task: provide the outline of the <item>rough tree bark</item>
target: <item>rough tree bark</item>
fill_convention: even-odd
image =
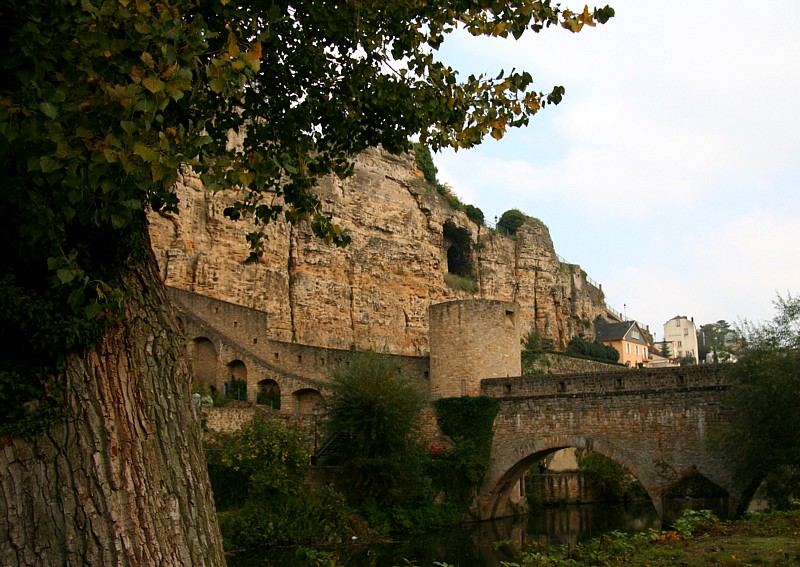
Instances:
[[[66,418],[34,439],[0,438],[0,566],[221,566],[225,564],[202,446],[200,423],[191,404],[190,376],[175,315],[169,304],[151,252],[145,261],[131,266],[123,278],[129,297],[124,318],[106,330],[98,344],[84,355],[69,355],[63,378],[66,388]]]

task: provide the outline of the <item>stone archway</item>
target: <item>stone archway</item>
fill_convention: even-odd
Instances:
[[[719,517],[725,517],[729,508],[730,493],[704,475],[695,470],[689,472],[674,483],[663,494],[663,517],[667,521],[677,518],[684,509],[709,509]]]
[[[257,404],[269,407],[275,410],[280,410],[281,406],[281,392],[280,385],[273,379],[266,378],[258,382],[258,389],[256,395],[256,402]]]
[[[201,336],[193,339],[191,343],[191,359],[193,375],[196,382],[203,385],[212,391],[216,389],[217,371],[217,350],[214,344],[210,339]]]
[[[311,388],[303,388],[292,393],[294,401],[294,410],[296,415],[313,415],[315,408],[320,408],[324,400],[323,396],[318,390]]]
[[[510,443],[506,439],[499,448],[496,439],[493,445],[493,458],[476,502],[477,506],[476,512],[480,519],[485,520],[511,515],[515,511],[512,505],[513,495],[523,476],[530,467],[545,457],[561,449],[569,448],[586,449],[609,458],[621,465],[633,475],[645,490],[660,517],[663,513],[660,488],[647,480],[651,477],[650,471],[637,464],[638,460],[624,448],[600,439],[595,439],[578,436],[565,436],[536,438],[532,436],[527,436]]]
[[[248,398],[247,375],[247,367],[243,361],[237,359],[227,363],[226,368],[225,395],[229,398],[245,402]]]

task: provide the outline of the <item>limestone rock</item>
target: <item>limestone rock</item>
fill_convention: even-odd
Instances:
[[[245,264],[249,251],[244,235],[255,228],[248,220],[234,222],[224,218],[223,211],[235,198],[234,191],[207,192],[197,176],[189,171],[183,172],[178,181],[179,215],[151,215],[151,237],[166,285],[263,311],[268,315],[268,338],[334,348],[352,348],[407,355],[428,355],[427,308],[431,303],[474,297],[519,303],[522,333],[533,331],[559,349],[575,334],[592,337],[592,321],[606,310],[602,291],[589,283],[579,266],[559,262],[546,225],[530,218],[512,238],[475,224],[462,212],[453,210],[424,180],[410,155],[395,156],[376,148],[357,157],[354,175],[344,181],[330,176],[318,184],[323,209],[353,236],[350,246],[340,250],[315,238],[308,227],[276,222],[266,227],[265,254],[258,263]],[[444,281],[449,262],[478,282],[477,293],[453,289]]]

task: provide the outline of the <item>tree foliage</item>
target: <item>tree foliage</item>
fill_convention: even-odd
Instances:
[[[0,89],[0,157],[7,186],[0,196],[0,252],[5,260],[0,277],[0,328],[11,355],[4,357],[0,388],[4,407],[15,401],[1,417],[4,422],[20,420],[54,389],[46,385],[67,353],[93,343],[104,326],[120,314],[125,295],[116,275],[148,248],[144,211],[176,212],[174,186],[182,167],[197,169],[210,189],[238,188],[240,199],[224,213],[233,220],[249,214],[260,225],[282,217],[291,222],[308,221],[315,234],[335,244],[345,244],[349,237],[323,212],[312,187],[321,174],[349,175],[354,154],[379,144],[393,153],[408,150],[412,135],[431,148],[476,146],[487,135],[500,139],[509,127],[523,126],[546,104],[558,104],[565,90],[557,86],[548,94],[533,90],[531,74],[523,71],[464,77],[434,56],[447,34],[460,27],[475,35],[518,38],[526,31],[558,25],[574,32],[614,16],[611,8],[572,12],[548,1],[479,2],[468,5],[449,2],[324,2],[309,0],[288,4],[189,0],[121,1],[103,0],[8,1],[0,8],[3,85]],[[262,249],[262,233],[248,235],[255,260]]]
[[[439,484],[448,496],[460,502],[468,502],[482,481],[489,465],[493,435],[493,424],[499,409],[499,400],[485,396],[471,397],[463,396],[437,399],[434,404],[438,424],[442,432],[453,440],[455,445],[434,460],[434,472],[439,472]]]
[[[519,228],[524,224],[528,217],[524,213],[517,209],[510,209],[502,214],[496,225],[498,230],[505,234],[514,235]]]
[[[419,479],[422,473],[419,459],[421,450],[417,435],[418,419],[424,400],[421,390],[403,377],[394,363],[387,358],[373,353],[364,353],[352,358],[349,364],[338,367],[332,374],[331,395],[327,402],[328,421],[326,426],[330,435],[338,435],[344,438],[344,442],[338,443],[335,457],[345,470],[343,476],[348,494],[356,502],[369,500],[386,503],[403,503],[415,499],[423,482]]]
[[[578,336],[574,336],[569,342],[566,349],[566,353],[579,356],[583,356],[610,362],[618,362],[619,358],[619,353],[614,347],[600,343],[596,341],[592,342],[587,341]]]
[[[738,349],[739,337],[738,333],[726,320],[720,320],[715,323],[710,323],[702,325],[699,330],[700,341],[699,354],[701,362],[705,361],[707,354],[712,353],[714,362],[724,362],[730,360],[732,352]]]
[[[477,225],[482,226],[485,224],[485,217],[483,211],[479,208],[470,204],[464,205],[464,210],[468,218],[477,224]]]
[[[346,508],[343,497],[328,488],[312,488],[305,484],[309,453],[309,443],[298,431],[288,429],[286,425],[257,416],[235,433],[225,435],[216,434],[206,449],[210,478],[213,486],[215,503],[220,512],[220,523],[226,546],[234,548],[250,548],[283,543],[340,543],[347,533]]]
[[[743,479],[765,478],[768,495],[775,505],[787,506],[791,495],[800,496],[800,359],[800,298],[789,295],[786,299],[780,297],[775,301],[776,313],[772,320],[760,325],[745,323],[742,329],[744,347],[738,362],[725,367],[733,382],[728,401],[731,410],[732,422],[722,434],[721,448],[738,457],[738,472]]]

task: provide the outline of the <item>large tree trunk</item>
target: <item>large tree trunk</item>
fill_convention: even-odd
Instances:
[[[144,263],[132,266],[123,279],[129,296],[124,319],[108,328],[97,345],[83,356],[70,355],[65,370],[66,418],[34,439],[0,438],[0,566],[223,566],[224,560],[204,458],[198,417],[190,402],[190,376],[184,356],[184,344],[176,329],[176,317],[168,302],[151,253]]]

